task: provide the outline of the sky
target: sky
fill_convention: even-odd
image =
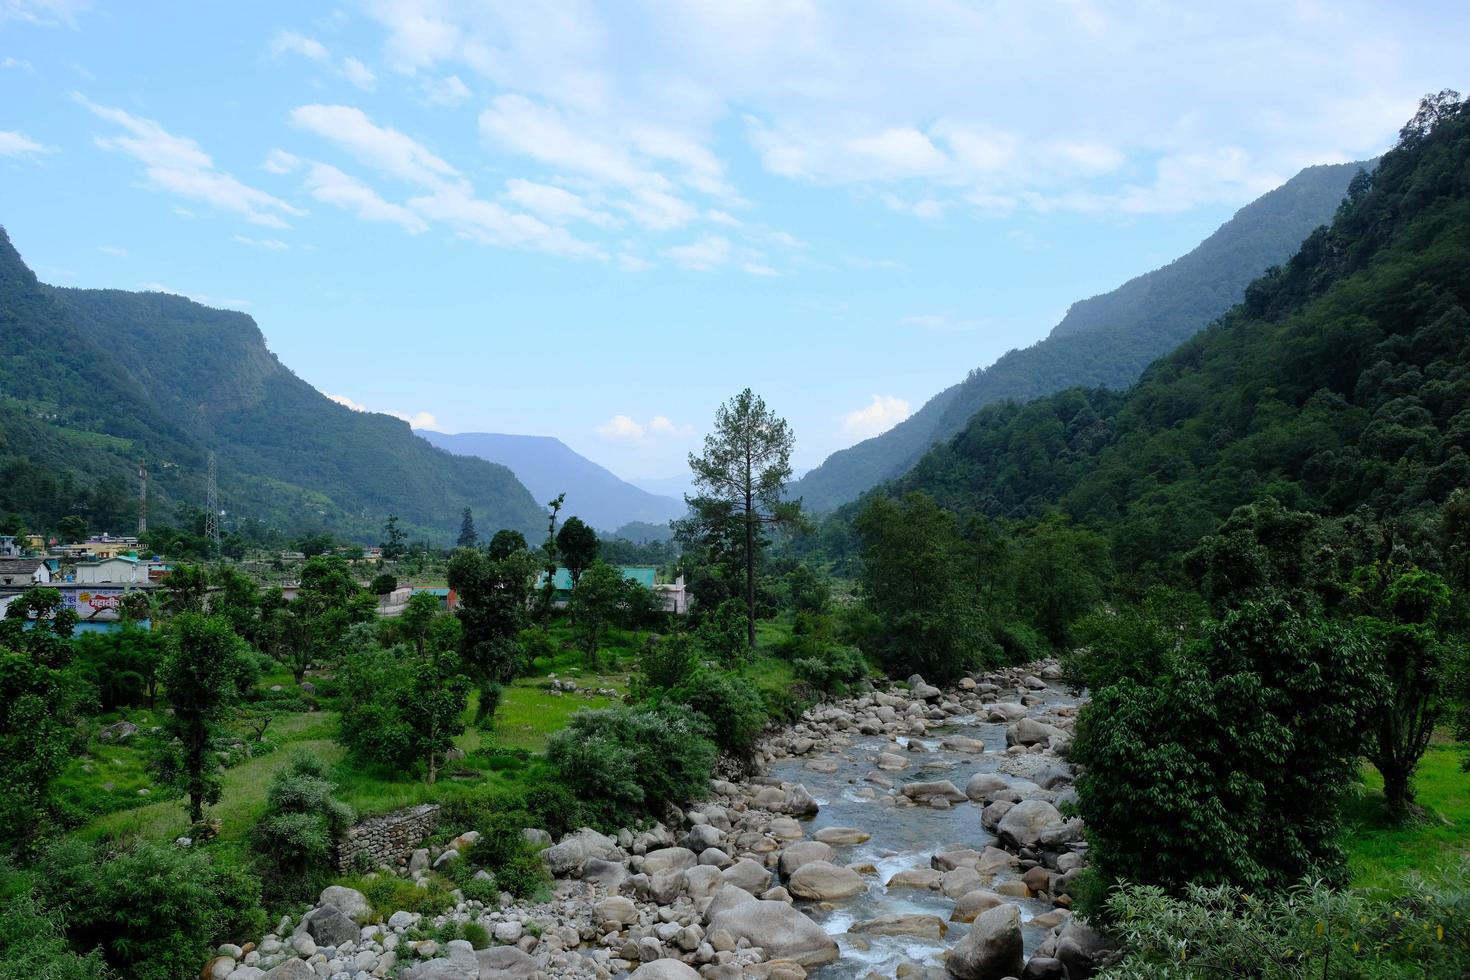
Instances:
[[[1387,148],[1423,93],[1469,86],[1470,6],[1461,2],[1000,2],[824,0],[571,0],[344,0],[340,3],[111,0],[0,0],[0,222],[41,279],[60,285],[164,290],[251,314],[282,363],[335,399],[441,430],[551,434],[626,478],[679,475],[721,401],[750,386],[794,427],[798,470],[894,424],[969,371],[1043,337],[1071,304],[1184,254],[1241,206],[1309,165],[1368,158]]]

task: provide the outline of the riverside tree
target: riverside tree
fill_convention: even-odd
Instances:
[[[187,796],[190,820],[197,823],[202,817],[204,807],[219,801],[221,784],[211,752],[211,740],[219,734],[231,708],[238,702],[240,686],[252,670],[247,646],[223,618],[187,612],[177,617],[169,627],[165,656],[159,675],[172,713],[165,725],[178,744],[177,755],[162,762],[162,771],[180,784]]]
[[[599,540],[595,531],[578,517],[572,516],[565,521],[555,538],[556,548],[560,562],[569,571],[574,587],[580,579],[581,575],[597,559],[599,552]]]
[[[692,514],[675,524],[676,534],[687,543],[696,544],[713,534],[737,529],[741,542],[747,645],[755,647],[756,580],[764,529],[794,526],[800,522],[800,502],[781,499],[792,472],[790,460],[795,438],[786,421],[767,408],[763,400],[747,388],[717,409],[712,431],[705,437],[703,452],[688,457],[698,496],[686,499]]]

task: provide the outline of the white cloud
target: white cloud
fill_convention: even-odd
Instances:
[[[461,179],[458,171],[419,142],[393,128],[376,125],[360,108],[338,105],[305,105],[293,110],[290,116],[292,123],[336,143],[361,161],[391,176],[429,187],[436,187],[447,181]]]
[[[840,433],[846,437],[864,439],[878,435],[907,418],[911,413],[910,404],[905,400],[897,397],[874,394],[868,405],[845,414],[842,419]]]
[[[602,258],[606,255],[597,247],[574,237],[563,228],[550,225],[529,215],[512,212],[495,202],[475,198],[467,185],[444,185],[431,194],[411,199],[408,203],[413,210],[427,218],[449,224],[463,237],[485,244],[524,248],[573,257]]]
[[[48,148],[17,131],[6,131],[0,130],[0,156],[18,156],[30,154],[41,154],[53,152]]]
[[[356,58],[348,57],[343,59],[340,70],[345,78],[352,84],[360,89],[371,91],[376,85],[376,76],[365,64]]]
[[[300,163],[299,158],[292,154],[279,149],[271,149],[263,166],[268,172],[279,175],[287,174],[296,170]]]
[[[0,60],[0,67],[8,69],[15,69],[22,70],[28,73],[34,73],[34,68],[31,62],[25,59],[19,59],[12,56],[7,56]]]
[[[408,208],[388,202],[366,183],[328,164],[316,163],[310,166],[305,179],[305,189],[316,200],[350,212],[367,221],[396,223],[411,234],[420,234],[428,229],[428,222]]]
[[[752,275],[764,277],[774,277],[780,274],[776,269],[768,265],[754,262],[746,262],[741,265],[742,270]]]
[[[289,244],[278,239],[259,239],[241,235],[234,235],[233,240],[238,243],[254,248],[273,251],[283,251],[289,249]]]
[[[929,314],[913,315],[902,318],[901,323],[906,326],[933,331],[966,331],[976,329],[983,325],[979,320],[957,318],[947,313]]]
[[[439,430],[439,423],[435,415],[426,411],[421,411],[410,413],[392,410],[383,412],[377,412],[347,396],[323,392],[325,397],[355,412],[382,414],[396,418],[408,423],[411,428],[418,429]]]
[[[100,147],[129,155],[143,164],[145,176],[151,186],[187,199],[203,202],[219,210],[235,214],[254,224],[276,228],[288,227],[285,216],[302,216],[304,211],[266,192],[247,185],[216,167],[211,157],[192,139],[171,134],[155,121],[133,115],[123,110],[96,104],[77,94],[73,97],[95,115],[124,129],[127,135],[97,138],[95,142]]]
[[[98,251],[110,255],[117,257],[127,257],[129,253],[125,248],[114,246],[98,246]]]
[[[427,104],[452,108],[461,104],[471,96],[470,88],[456,75],[451,75],[441,78],[424,78],[420,84],[423,101]]]
[[[559,187],[516,178],[506,181],[505,194],[507,199],[525,209],[553,223],[560,224],[576,221],[582,221],[603,227],[614,227],[620,223],[612,216],[591,208],[583,197]]]
[[[694,430],[692,425],[675,423],[665,416],[655,416],[645,423],[641,423],[626,415],[619,414],[612,417],[606,422],[595,427],[595,431],[605,439],[632,442],[646,442],[661,438],[682,439],[691,436]]]
[[[662,251],[663,255],[686,269],[708,271],[728,263],[732,255],[732,247],[729,240],[721,236],[707,235],[692,243],[668,248]]]
[[[325,63],[330,60],[330,53],[324,44],[312,38],[294,32],[280,31],[270,41],[270,50],[273,55],[278,56],[288,53],[300,55],[316,62]]]
[[[9,20],[16,20],[41,26],[64,26],[74,29],[78,28],[78,16],[92,7],[91,0],[0,0],[0,23]]]
[[[617,262],[620,269],[630,272],[640,272],[647,271],[655,267],[652,263],[631,252],[622,252],[617,257]]]

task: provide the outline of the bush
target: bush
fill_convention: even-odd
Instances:
[[[1126,952],[1122,961],[1100,974],[1100,980],[1146,980],[1221,976],[1292,980],[1320,977],[1447,977],[1459,975],[1470,958],[1470,863],[1463,863],[1434,882],[1409,878],[1404,899],[1387,900],[1348,890],[1336,890],[1319,883],[1306,883],[1282,892],[1250,895],[1230,886],[1190,886],[1184,898],[1173,898],[1155,886],[1126,886],[1114,890],[1105,907]]]
[[[814,651],[808,655],[793,660],[793,669],[797,677],[828,694],[845,692],[848,686],[862,680],[868,673],[867,661],[859,649],[848,646],[836,646]]]
[[[472,876],[458,886],[467,901],[478,901],[488,905],[496,903],[500,890],[497,882],[493,877],[489,879]]]
[[[330,857],[336,841],[352,823],[354,815],[350,807],[332,797],[336,786],[327,779],[327,767],[319,759],[299,751],[273,779],[268,794],[265,814],[252,832],[252,842],[264,874],[267,898],[305,900],[318,893],[330,869]]]
[[[241,868],[216,862],[205,851],[143,841],[122,848],[65,839],[48,850],[40,863],[47,873],[36,882],[42,905],[59,911],[73,949],[99,949],[110,967],[136,980],[166,980],[195,975],[217,944],[259,935],[265,928],[259,882]]]
[[[668,699],[685,705],[706,719],[716,746],[720,751],[742,758],[748,758],[757,740],[765,728],[768,718],[760,691],[747,679],[725,671],[704,670],[697,673],[682,685],[668,692]]]
[[[388,874],[372,873],[342,879],[340,883],[362,892],[372,909],[368,919],[369,923],[380,923],[399,910],[430,916],[440,914],[454,907],[455,901],[451,891],[435,875],[428,876],[429,888],[419,887],[414,881]]]
[[[546,755],[561,779],[579,799],[584,800],[596,824],[611,830],[647,817],[661,818],[668,806],[697,798],[705,792],[717,752],[704,721],[686,709],[667,705],[578,711],[565,729],[552,736]]]
[[[41,905],[33,892],[33,884],[29,876],[16,873],[0,864],[0,977],[4,980],[28,980],[33,977],[48,980],[106,980],[116,975],[106,968],[100,953],[93,951],[84,956],[75,953],[68,943],[60,916]]]
[[[524,796],[524,808],[529,814],[532,822],[528,825],[545,830],[555,838],[588,823],[588,818],[585,806],[566,785],[554,779],[545,779],[536,782]]]
[[[738,667],[747,660],[750,652],[749,643],[746,605],[742,599],[733,598],[722,601],[699,626],[699,639],[709,654],[725,667]]]
[[[501,810],[487,815],[477,826],[480,836],[468,852],[470,862],[492,870],[498,890],[506,891],[519,898],[528,898],[536,894],[546,883],[547,877],[536,846],[527,841],[522,831],[535,823],[532,816],[524,810]]]
[[[675,633],[666,636],[652,635],[646,637],[638,658],[638,669],[632,678],[631,691],[635,699],[642,700],[683,684],[692,676],[699,666],[697,651],[690,635],[686,633]]]

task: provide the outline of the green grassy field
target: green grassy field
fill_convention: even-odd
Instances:
[[[1422,760],[1415,779],[1416,801],[1425,812],[1422,818],[1402,825],[1392,820],[1385,806],[1381,778],[1373,766],[1363,766],[1363,794],[1349,803],[1350,862],[1355,886],[1373,889],[1394,887],[1407,872],[1415,871],[1427,874],[1470,855],[1470,775],[1460,769],[1461,756],[1444,733],[1439,733]]]

